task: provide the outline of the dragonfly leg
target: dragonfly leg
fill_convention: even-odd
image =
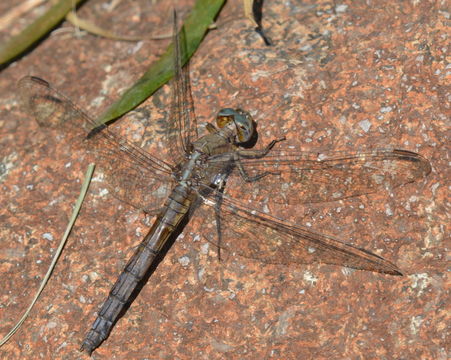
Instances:
[[[265,148],[261,150],[257,150],[241,149],[237,150],[237,159],[234,160],[242,178],[247,182],[255,182],[268,175],[280,175],[280,172],[274,172],[266,171],[260,174],[253,176],[249,176],[246,172],[242,164],[240,163],[239,158],[256,158],[254,159],[262,158],[267,155],[274,146],[277,143],[285,140],[287,138],[283,137],[281,138],[272,140]]]
[[[162,212],[164,209],[164,207],[160,207],[158,208],[147,208],[143,209],[143,212],[148,216],[155,216]]]
[[[215,126],[210,123],[207,123],[205,129],[206,129],[208,133],[212,134],[213,133],[217,133],[218,131],[218,130]]]
[[[215,214],[215,218],[217,234],[218,239],[217,248],[218,261],[221,261],[221,244],[222,240],[221,223],[221,218],[220,214],[221,210],[221,206],[223,201],[223,193],[225,188],[226,182],[225,183],[226,178],[222,177],[220,181],[217,183],[217,187],[215,190],[215,203],[214,208]]]
[[[249,176],[246,172],[242,164],[237,159],[236,164],[242,179],[247,182],[255,182],[266,176],[271,175],[279,175],[282,173],[278,172],[274,172],[266,171],[261,173],[254,176]]]
[[[267,155],[274,146],[276,144],[279,142],[286,140],[286,136],[281,138],[272,140],[264,149],[259,150],[241,149],[237,149],[236,152],[239,156],[241,158],[251,158],[256,159],[261,158]]]
[[[221,243],[222,239],[221,226],[221,218],[220,216],[221,206],[223,198],[222,193],[223,195],[224,184],[221,184],[221,187],[215,191],[215,204],[214,208],[215,214],[215,218],[217,234],[218,239],[217,250],[218,261],[221,261]]]

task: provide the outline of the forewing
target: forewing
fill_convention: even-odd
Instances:
[[[344,266],[352,268],[396,275],[402,275],[395,264],[365,250],[344,243],[332,237],[313,232],[302,226],[286,222],[270,215],[244,206],[234,199],[224,196],[220,210],[221,234],[221,242],[217,244],[220,248],[245,257],[256,259],[263,262],[277,264],[300,263],[304,264],[321,263]],[[214,224],[214,215],[215,200],[213,192],[204,188],[200,192],[204,202],[204,206],[197,210],[206,225]]]
[[[190,152],[191,143],[198,138],[197,129],[197,123],[195,115],[190,83],[189,70],[189,64],[183,65],[187,57],[186,38],[184,27],[178,33],[177,24],[177,17],[174,11],[173,27],[174,65],[174,78],[172,84],[172,98],[170,122],[168,125],[167,140],[167,144],[173,144],[177,151],[180,159],[184,158],[185,154]]]
[[[39,78],[27,76],[19,81],[19,90],[23,106],[36,120],[40,126],[59,129],[64,132],[72,142],[85,147],[87,151],[93,154],[98,165],[103,170],[107,184],[113,195],[138,208],[149,210],[161,205],[162,198],[166,196],[171,180],[171,165],[149,154],[142,149],[113,133],[105,126],[96,127],[96,122],[79,109],[67,98],[49,85],[46,81]]]
[[[236,167],[227,181],[226,194],[228,189],[233,189],[234,193],[238,191],[241,200],[248,204],[252,202],[265,203],[269,200],[274,203],[291,205],[332,201],[389,190],[422,178],[430,172],[431,168],[429,162],[421,156],[412,152],[401,150],[380,150],[368,152],[336,152],[328,153],[288,152],[271,150],[269,154],[260,159],[243,159],[239,160],[244,170],[250,178],[269,172],[264,177],[255,182],[246,182]],[[221,158],[212,158],[209,162],[211,167],[220,169],[223,165]]]

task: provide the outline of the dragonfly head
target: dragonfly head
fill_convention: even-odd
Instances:
[[[245,143],[250,140],[255,130],[253,120],[250,114],[240,109],[224,108],[217,113],[216,122],[217,126],[221,129],[227,127],[233,127],[236,139],[235,138],[236,143]]]

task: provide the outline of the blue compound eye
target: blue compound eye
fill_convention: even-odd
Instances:
[[[254,132],[254,127],[253,120],[250,114],[240,109],[236,109],[237,115],[235,115],[235,122],[237,129],[237,134],[238,142],[244,143],[250,140]]]

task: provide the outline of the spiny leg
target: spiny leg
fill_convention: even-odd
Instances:
[[[261,158],[267,155],[272,148],[279,142],[286,140],[286,137],[280,137],[282,138],[272,140],[264,149],[257,150],[257,149],[253,150],[247,149],[237,149],[236,152],[239,156],[241,158],[256,159]]]
[[[221,223],[220,210],[221,212],[221,206],[223,199],[223,193],[225,186],[225,182],[226,181],[222,180],[221,181],[218,185],[217,189],[215,191],[215,204],[214,208],[215,214],[215,218],[217,234],[218,239],[217,248],[218,261],[221,261],[221,244],[222,240]]]
[[[286,137],[281,138],[272,140],[264,149],[260,150],[255,150],[241,149],[237,150],[237,154],[240,158],[255,159],[262,158],[267,155],[272,148],[273,148],[276,143],[286,140]],[[268,175],[280,175],[280,172],[274,172],[266,171],[260,174],[253,176],[249,176],[246,172],[242,164],[240,162],[238,157],[235,162],[238,169],[242,178],[247,182],[255,182]]]

